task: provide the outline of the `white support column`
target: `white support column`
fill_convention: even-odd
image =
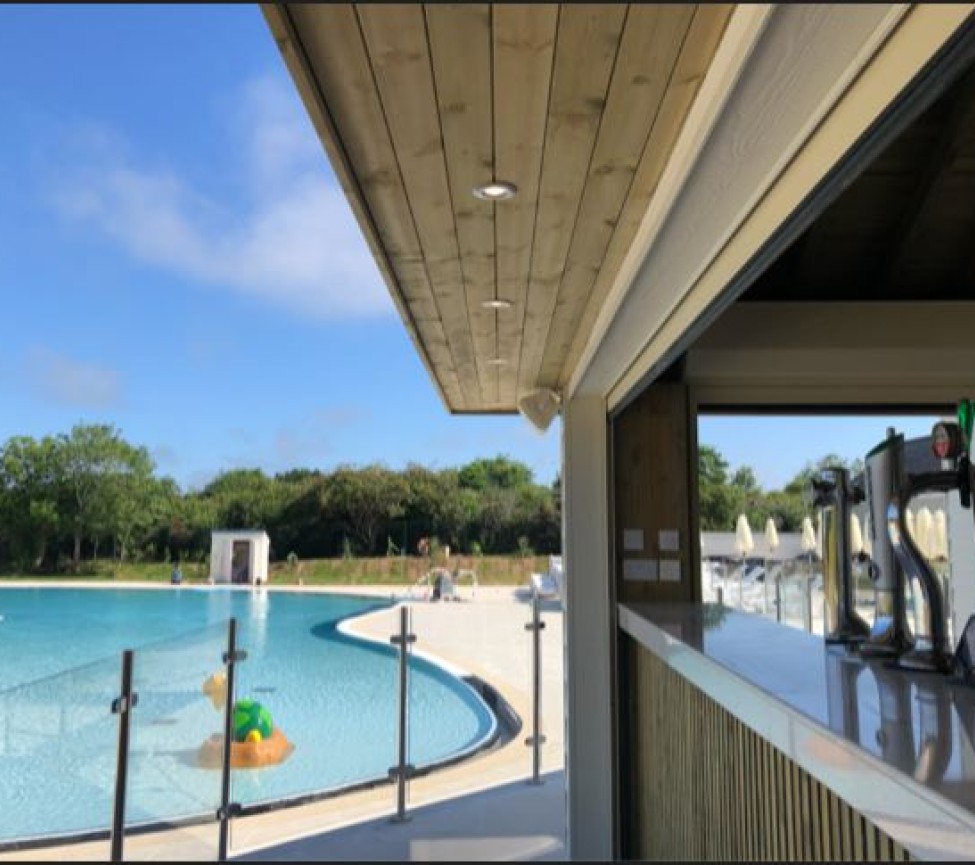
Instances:
[[[612,626],[609,566],[608,451],[606,402],[601,396],[577,396],[564,405],[562,472],[565,568],[564,618],[565,723],[568,843],[569,857],[575,860],[607,860],[613,856],[613,813],[611,667]]]

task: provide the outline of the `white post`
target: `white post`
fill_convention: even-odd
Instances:
[[[563,458],[564,618],[565,752],[567,796],[567,846],[570,859],[607,860],[613,856],[613,721],[611,709],[611,647],[615,638],[611,605],[609,563],[608,449],[606,405],[603,398],[586,396],[568,399],[563,410]]]

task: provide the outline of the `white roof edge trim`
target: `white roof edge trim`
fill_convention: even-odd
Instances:
[[[648,333],[613,382],[605,383],[607,369],[602,370],[610,412],[625,404],[643,385],[650,370],[693,324],[705,316],[711,304],[746,265],[752,253],[776,233],[783,222],[802,210],[804,199],[827,173],[839,167],[832,184],[838,188],[860,172],[855,164],[847,166],[843,163],[860,138],[889,105],[893,105],[915,77],[972,15],[972,5],[960,6],[913,6],[891,27],[891,14],[902,11],[902,6],[893,7],[848,65],[862,63],[857,76],[843,91],[788,164],[712,258],[697,269],[698,276],[687,284],[679,302],[657,323],[653,333]],[[871,43],[877,44],[872,56],[865,57]],[[628,304],[637,294],[632,291],[623,301]],[[863,163],[863,153],[855,155],[854,163]]]
[[[774,5],[737,5],[736,6],[679,135],[646,213],[597,317],[587,343],[571,376],[566,391],[569,399],[575,394],[624,297],[628,292],[649,249],[670,212],[707,141],[716,121],[735,89],[735,85],[762,36],[774,10]]]

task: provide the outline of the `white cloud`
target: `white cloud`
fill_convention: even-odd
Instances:
[[[120,373],[115,370],[69,357],[42,346],[36,346],[28,349],[25,360],[26,379],[41,396],[59,405],[95,409],[117,408],[121,404],[122,390]]]
[[[242,201],[219,197],[168,167],[152,166],[131,156],[131,149],[111,130],[100,133],[90,124],[77,132],[59,169],[53,200],[60,212],[107,236],[139,260],[193,280],[255,297],[302,316],[330,319],[391,314],[394,306],[340,188],[330,180],[324,152],[292,88],[275,77],[252,80],[244,87],[228,124],[226,169],[240,173],[238,187],[247,190]]]

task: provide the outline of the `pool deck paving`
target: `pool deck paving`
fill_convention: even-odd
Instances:
[[[337,588],[301,587],[293,590],[311,592],[324,591],[379,596],[405,601],[412,608],[412,629],[416,636],[415,651],[462,675],[474,675],[491,684],[522,719],[522,731],[508,741],[409,782],[408,807],[413,819],[401,826],[388,820],[395,810],[394,786],[387,784],[318,801],[239,818],[232,823],[230,854],[250,860],[290,861],[295,859],[396,860],[462,859],[564,859],[565,795],[563,769],[562,616],[555,603],[543,602],[542,667],[543,746],[540,760],[545,784],[530,785],[531,751],[523,742],[531,732],[531,634],[524,629],[531,616],[530,596],[523,587],[461,587],[459,603],[406,599],[406,587],[354,586]],[[214,859],[216,848],[216,828],[209,824],[136,835],[126,838],[126,858],[151,861]],[[0,855],[0,861],[105,860],[109,849],[106,841],[38,848]],[[385,643],[398,628],[397,607],[372,612],[342,624],[346,632]]]

